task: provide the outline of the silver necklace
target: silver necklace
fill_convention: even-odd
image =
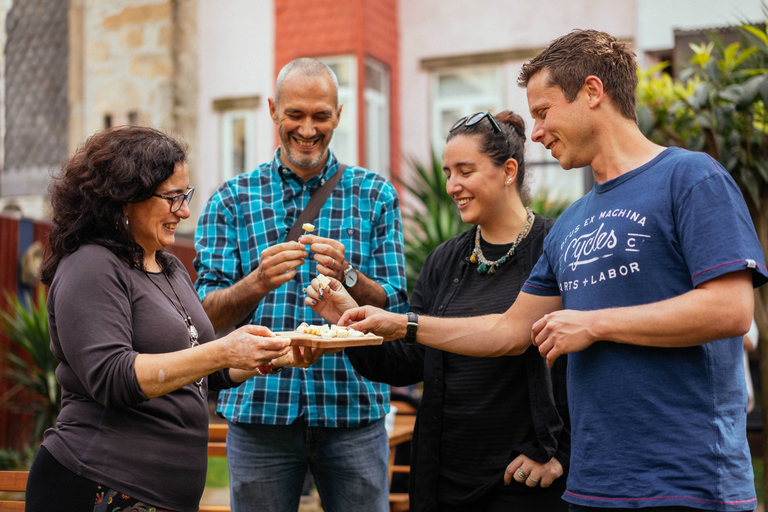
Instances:
[[[176,291],[173,285],[166,274],[163,271],[163,275],[168,283],[181,306],[181,311],[176,305],[169,295],[155,282],[147,272],[144,273],[148,278],[161,292],[169,301],[174,308],[180,315],[183,319],[188,330],[191,348],[193,348],[199,345],[199,335],[195,326],[193,325],[192,320]],[[198,388],[201,397],[205,399],[205,393],[203,389],[203,377],[194,382]]]
[[[532,225],[534,218],[534,214],[530,208],[526,207],[527,217],[525,226],[511,246],[507,253],[499,259],[493,262],[486,259],[483,254],[480,243],[481,237],[481,229],[479,225],[476,232],[474,248],[470,258],[470,263],[479,263],[477,271],[482,274],[488,273],[491,274],[495,273],[500,266],[513,256],[517,247],[522,240],[528,233]]]

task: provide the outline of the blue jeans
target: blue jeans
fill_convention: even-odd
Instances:
[[[310,427],[300,418],[288,426],[229,423],[227,439],[227,456],[229,464],[231,507],[233,512],[294,512],[298,510],[303,484],[308,467],[312,473],[325,512],[388,512],[388,467],[389,445],[383,418],[360,428],[338,428]]]

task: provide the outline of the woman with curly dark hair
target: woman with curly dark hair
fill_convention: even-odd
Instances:
[[[150,128],[132,126],[109,129],[92,135],[64,166],[49,188],[54,213],[49,245],[50,253],[42,269],[43,283],[50,285],[48,305],[52,352],[61,361],[55,374],[62,387],[62,409],[55,429],[48,430],[30,471],[26,495],[28,511],[157,510],[196,512],[204,486],[207,466],[208,415],[207,391],[235,386],[253,376],[275,373],[283,366],[305,366],[317,355],[290,349],[288,338],[277,338],[264,327],[245,326],[217,340],[185,269],[177,258],[163,250],[174,242],[177,224],[191,215],[188,205],[195,191],[189,184],[185,147],[170,136]]]

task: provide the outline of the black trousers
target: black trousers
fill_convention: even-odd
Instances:
[[[61,512],[90,512],[94,509],[97,492],[99,485],[91,480],[81,477],[64,467],[49,453],[45,447],[41,447],[33,461],[28,478],[25,498],[26,504],[25,512],[47,512],[53,510]]]

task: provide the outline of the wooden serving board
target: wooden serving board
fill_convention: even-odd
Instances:
[[[289,337],[292,341],[291,346],[306,346],[316,348],[341,348],[359,346],[380,345],[383,341],[383,337],[379,336],[372,337],[366,336],[339,338],[322,338],[321,336],[293,331],[284,331],[282,332],[275,332],[275,335],[281,337]]]

